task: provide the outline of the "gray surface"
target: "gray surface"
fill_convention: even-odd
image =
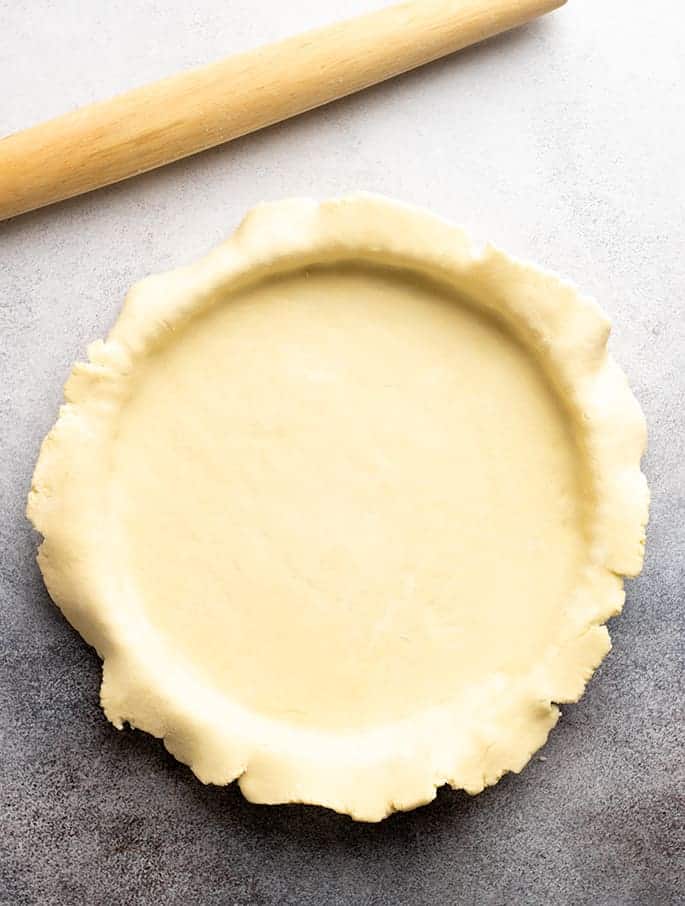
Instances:
[[[0,225],[0,533],[0,700],[0,903],[5,904],[575,904],[669,904],[683,901],[683,679],[685,284],[683,277],[685,148],[681,0],[628,4],[623,0],[572,0],[567,8],[537,25],[331,107],[136,181]],[[34,562],[35,541],[22,513],[39,442],[54,420],[69,364],[112,323],[126,287],[145,274],[189,261],[226,235],[249,205],[259,200],[304,193],[325,195],[362,187],[424,204],[513,251],[569,275],[598,298],[614,319],[613,347],[649,417],[651,447],[645,465],[654,492],[647,561],[643,577],[629,584],[626,610],[610,625],[615,647],[579,704],[568,708],[540,758],[475,799],[443,790],[434,805],[367,827],[318,808],[249,806],[235,788],[204,788],[150,737],[109,727],[98,708],[99,663],[51,605]],[[373,5],[369,2],[173,0],[169,2],[0,0],[0,130],[9,131],[152,77]]]

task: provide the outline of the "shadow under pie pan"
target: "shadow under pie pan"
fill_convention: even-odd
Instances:
[[[224,785],[235,779],[252,802],[315,802],[370,822],[429,801],[442,783],[476,793],[508,771],[519,771],[542,744],[559,716],[555,703],[575,701],[611,645],[604,622],[622,609],[624,576],[639,573],[649,496],[639,464],[645,441],[644,419],[622,373],[607,352],[608,321],[596,304],[556,277],[488,246],[476,249],[462,231],[427,213],[377,196],[354,195],[321,203],[296,198],[253,209],[230,239],[192,266],[148,278],[132,288],[109,338],[90,345],[87,363],[76,364],[66,386],[66,403],[42,447],[29,498],[28,516],[44,537],[38,560],[52,598],[104,661],[101,700],[108,719],[119,728],[125,721],[155,735],[204,782]]]

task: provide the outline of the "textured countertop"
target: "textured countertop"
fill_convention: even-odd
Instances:
[[[685,525],[685,110],[682,0],[629,4],[622,0],[570,0],[569,6],[540,22],[357,96],[145,177],[0,225],[0,904],[109,904],[389,904],[541,904],[655,906],[685,902],[683,763]],[[644,574],[628,584],[625,612],[610,624],[614,647],[579,704],[564,707],[562,721],[530,766],[474,799],[444,789],[433,804],[373,827],[312,807],[255,807],[234,788],[205,788],[152,737],[108,726],[98,706],[99,662],[50,602],[34,562],[36,539],[24,518],[24,503],[40,442],[54,420],[70,364],[112,324],[128,285],[147,274],[191,261],[227,235],[250,204],[287,195],[327,196],[352,189],[369,189],[430,207],[482,237],[571,277],[600,301],[615,323],[611,344],[648,416],[651,445],[644,464],[654,494]],[[382,3],[358,0],[103,2],[0,0],[0,131],[6,133],[157,76]]]

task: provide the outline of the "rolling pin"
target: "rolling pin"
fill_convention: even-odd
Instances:
[[[563,5],[566,0],[411,0],[193,69],[74,111],[0,140],[0,220],[128,178],[228,141],[365,88],[524,23]]]

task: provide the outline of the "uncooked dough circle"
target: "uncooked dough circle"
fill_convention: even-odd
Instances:
[[[77,366],[67,388],[68,403],[42,450],[29,505],[30,516],[46,538],[39,557],[49,590],[64,612],[105,658],[102,704],[115,725],[127,720],[156,734],[205,781],[224,783],[240,775],[243,791],[255,801],[315,801],[370,820],[429,800],[440,782],[475,791],[525,763],[559,716],[553,701],[575,700],[609,644],[602,622],[621,608],[621,574],[639,572],[648,497],[638,464],[645,438],[641,413],[606,350],[607,324],[597,307],[557,279],[489,249],[474,253],[462,233],[422,213],[367,195],[322,204],[298,200],[257,208],[231,241],[194,267],[147,280],[133,290],[111,338],[90,348],[90,364]]]
[[[132,577],[140,607],[167,643],[221,693],[262,714],[319,728],[346,730],[404,718],[497,671],[515,674],[538,658],[556,634],[564,606],[578,578],[583,558],[580,470],[570,428],[538,367],[501,326],[471,310],[452,293],[393,270],[333,265],[269,279],[220,302],[168,342],[141,373],[138,387],[123,411],[113,449],[114,531],[121,536],[123,555],[117,568]]]

